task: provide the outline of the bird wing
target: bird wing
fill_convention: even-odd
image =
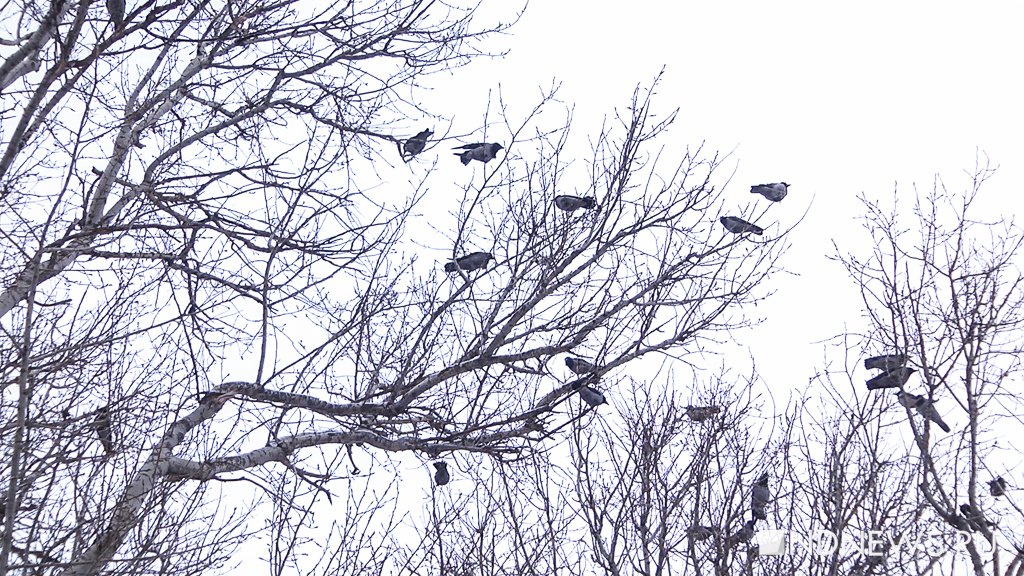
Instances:
[[[471,144],[467,144],[452,148],[455,149],[470,150],[483,147],[487,144],[484,143],[475,143]]]

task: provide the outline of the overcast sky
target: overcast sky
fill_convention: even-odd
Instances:
[[[805,2],[673,2],[639,0],[628,3],[599,1],[532,2],[508,38],[491,40],[511,51],[505,59],[479,62],[455,73],[460,95],[481,103],[500,84],[507,100],[524,99],[530,107],[553,78],[562,82],[561,99],[575,106],[574,128],[578,135],[597,133],[602,117],[625,104],[637,83],[648,85],[664,65],[666,72],[654,105],[664,111],[680,107],[680,116],[671,136],[681,147],[706,141],[710,148],[732,153],[737,172],[726,192],[739,208],[750,202],[749,185],[783,180],[792,184],[789,197],[769,213],[770,219],[791,225],[810,207],[809,216],[790,237],[794,245],[782,262],[795,276],[775,278],[778,293],[755,311],[767,321],[739,339],[756,347],[759,373],[772,387],[805,383],[822,363],[821,340],[841,333],[847,320],[856,325],[860,303],[844,272],[828,259],[832,239],[851,248],[867,238],[853,215],[860,214],[857,194],[889,199],[897,183],[905,196],[915,185],[928,190],[939,173],[952,191],[963,188],[980,149],[1000,168],[984,199],[993,212],[1014,216],[1024,174],[1024,86],[1020,71],[1024,40],[1019,28],[1024,9],[1010,3],[863,2],[845,5]],[[454,131],[472,131],[472,116],[466,111],[457,115]]]

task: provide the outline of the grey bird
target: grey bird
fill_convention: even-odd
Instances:
[[[877,369],[885,371],[891,371],[902,367],[906,364],[908,357],[904,354],[888,354],[868,358],[864,360],[864,368],[870,370]]]
[[[566,366],[574,373],[582,375],[595,371],[596,367],[592,362],[581,358],[573,357],[566,357],[565,362]]]
[[[925,397],[907,393],[901,390],[896,393],[900,403],[907,408],[916,410],[922,417],[933,422],[937,425],[945,432],[951,432],[950,428],[942,419],[935,408],[934,403],[930,401]]]
[[[106,406],[96,410],[94,418],[90,424],[90,426],[96,433],[107,455],[112,455],[115,451],[109,408]]]
[[[602,404],[607,403],[604,394],[597,390],[589,386],[582,386],[578,388],[578,392],[581,398],[592,408],[596,408]]]
[[[778,183],[762,184],[751,186],[750,192],[753,193],[760,194],[769,200],[774,202],[778,202],[785,198],[788,192],[788,184],[784,182]]]
[[[889,388],[901,388],[917,370],[907,367],[900,367],[878,375],[865,382],[869,390]]]
[[[429,129],[425,129],[405,141],[402,145],[401,154],[406,163],[424,150],[429,138],[434,133]]]
[[[998,477],[988,483],[991,495],[995,497],[1000,497],[1004,496],[1007,487],[1007,483],[1002,477]]]
[[[744,523],[743,527],[728,537],[727,546],[731,547],[743,543],[749,542],[754,537],[754,530],[755,520],[751,519]]]
[[[451,273],[461,270],[468,272],[484,268],[488,265],[489,260],[494,259],[493,255],[488,252],[482,252],[478,251],[459,258],[454,261],[445,264],[444,269],[446,272]]]
[[[966,519],[971,529],[977,531],[981,531],[985,528],[990,528],[995,526],[995,523],[987,520],[981,512],[980,510],[973,509],[969,504],[965,503],[960,506],[960,511]]]
[[[720,407],[716,406],[707,406],[703,407],[691,406],[686,406],[686,414],[692,421],[699,422],[703,422],[719,414],[721,411]]]
[[[700,525],[696,525],[689,528],[687,532],[690,539],[694,541],[704,541],[715,535],[718,531],[717,527],[712,527]]]
[[[763,520],[767,519],[766,508],[772,498],[768,487],[769,479],[769,473],[764,473],[758,480],[754,486],[751,493],[751,509],[754,520]]]
[[[597,200],[593,197],[580,197],[568,195],[559,195],[554,198],[555,206],[563,211],[572,212],[580,208],[588,210],[594,208]]]
[[[503,145],[496,143],[475,143],[459,146],[452,149],[465,151],[461,152],[456,152],[455,155],[459,156],[463,165],[468,165],[472,160],[476,160],[485,163],[495,158],[498,151],[503,149]]]
[[[106,0],[106,4],[110,17],[116,28],[120,28],[124,25],[125,5],[125,0]]]
[[[720,221],[727,230],[734,234],[741,234],[749,232],[758,235],[763,234],[763,229],[737,217],[731,216],[725,216],[720,218]]]
[[[440,486],[446,485],[450,480],[449,472],[446,463],[442,461],[438,462],[434,462],[433,465],[435,469],[434,479],[436,484]]]

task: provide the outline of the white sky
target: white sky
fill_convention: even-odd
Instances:
[[[770,386],[802,385],[822,362],[822,345],[811,343],[842,333],[846,321],[856,324],[860,302],[840,266],[826,260],[833,238],[842,246],[861,245],[866,237],[853,217],[861,212],[857,194],[888,200],[897,181],[904,196],[910,194],[913,184],[928,190],[939,173],[952,191],[968,185],[964,171],[973,169],[976,150],[983,150],[1000,170],[988,184],[984,204],[1013,217],[1021,204],[1017,198],[1024,175],[1024,81],[1020,72],[1024,38],[1019,30],[1024,8],[1012,3],[864,2],[848,5],[806,2],[708,2],[672,3],[654,0],[531,2],[524,17],[508,36],[489,46],[510,48],[506,59],[474,63],[462,95],[482,99],[500,83],[508,101],[521,94],[525,105],[535,104],[539,90],[555,79],[562,82],[561,100],[575,105],[575,135],[596,134],[603,116],[626,104],[637,82],[648,86],[663,65],[667,70],[654,105],[664,111],[680,107],[680,117],[671,135],[683,146],[707,141],[709,148],[733,153],[738,169],[727,192],[739,208],[750,202],[749,185],[783,180],[792,184],[789,197],[767,215],[783,223],[795,223],[815,197],[808,217],[791,236],[794,245],[783,260],[785,268],[797,275],[776,277],[778,292],[756,311],[768,320],[757,330],[739,335],[741,342],[757,347],[758,372]],[[457,115],[455,131],[473,129],[466,114]],[[466,70],[459,70],[455,80],[464,81]]]

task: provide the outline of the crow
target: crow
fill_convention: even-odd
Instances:
[[[485,268],[490,260],[494,258],[489,252],[480,252],[478,251],[459,258],[454,261],[445,264],[444,269],[447,273],[452,273],[458,270],[468,271],[467,272]]]
[[[887,372],[877,375],[866,382],[867,388],[871,390],[887,388],[898,388],[903,386],[916,371],[915,369],[906,367],[899,367]]]
[[[751,495],[751,509],[754,520],[765,520],[767,517],[765,508],[770,503],[771,497],[768,486],[769,480],[769,473],[764,473],[753,487]]]
[[[755,225],[733,216],[720,217],[720,221],[728,231],[734,234],[741,234],[749,232],[758,235],[763,235],[763,229]]]
[[[960,506],[960,511],[966,519],[971,529],[975,531],[981,531],[985,528],[990,528],[995,526],[995,523],[987,520],[981,512],[981,511],[973,509],[969,504],[965,503]]]
[[[429,137],[433,135],[433,131],[429,129],[425,129],[410,138],[403,143],[401,150],[402,157],[407,162],[424,150]]]
[[[554,198],[554,202],[556,207],[564,211],[571,212],[581,208],[589,210],[595,207],[596,201],[594,197],[581,197],[566,195],[559,195]]]
[[[110,17],[116,28],[120,28],[124,25],[125,5],[125,0],[106,0],[106,4]]]
[[[582,386],[577,390],[580,396],[591,408],[596,408],[602,404],[607,403],[604,394],[597,390],[589,386]]]
[[[998,477],[988,483],[991,495],[995,497],[1000,497],[1004,496],[1007,487],[1007,483],[1002,477]]]
[[[573,357],[566,357],[565,362],[566,366],[574,373],[582,375],[593,372],[596,368],[594,364],[587,360]]]
[[[878,369],[885,371],[892,371],[898,368],[902,368],[907,363],[907,356],[904,354],[887,354],[868,358],[864,360],[864,367],[869,370]]]
[[[728,537],[727,546],[731,547],[743,543],[749,542],[754,537],[754,530],[755,520],[751,519],[744,523],[743,527]]]
[[[769,200],[774,202],[778,202],[785,198],[788,192],[788,184],[784,182],[779,182],[781,183],[762,184],[751,186],[750,192],[760,194]]]
[[[96,433],[107,455],[111,455],[115,452],[109,407],[105,406],[96,410],[94,418],[90,424],[90,426]]]
[[[922,396],[907,393],[901,390],[896,393],[899,401],[902,405],[909,409],[915,409],[922,417],[935,423],[945,432],[951,432],[950,428],[942,419],[935,408],[934,403]]]
[[[442,486],[448,484],[450,480],[450,476],[445,462],[441,461],[432,463],[436,470],[434,476],[435,481],[438,486]]]
[[[689,537],[694,541],[703,541],[708,539],[717,533],[718,531],[717,527],[712,527],[697,525],[689,528],[687,532]]]
[[[699,422],[703,422],[719,414],[721,411],[720,407],[716,406],[697,407],[695,406],[686,406],[686,414],[692,421]]]
[[[465,151],[461,152],[456,152],[455,155],[459,156],[463,165],[468,165],[472,160],[476,160],[485,163],[496,157],[497,152],[503,148],[502,144],[494,143],[475,143],[460,146],[452,149]]]

